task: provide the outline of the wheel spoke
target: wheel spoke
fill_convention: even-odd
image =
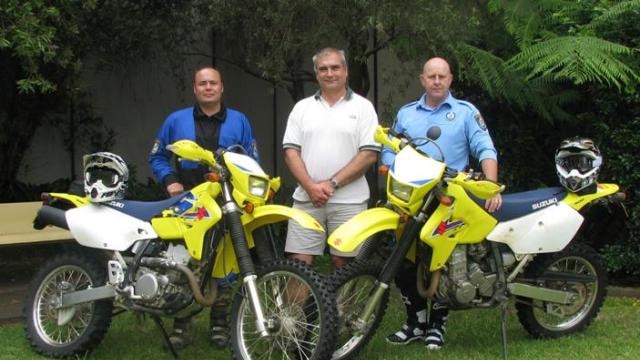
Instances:
[[[92,304],[86,304],[76,305],[75,313],[72,319],[62,325],[58,326],[58,313],[64,309],[55,309],[63,293],[69,291],[80,290],[92,285],[89,275],[82,269],[76,266],[68,265],[56,269],[45,278],[36,295],[36,301],[34,311],[39,336],[46,342],[54,346],[63,345],[73,342],[81,336],[89,325],[92,317]]]
[[[577,299],[571,304],[558,304],[535,301],[533,311],[541,326],[550,330],[559,331],[573,327],[585,317],[591,308],[595,300],[597,283],[568,282],[564,281],[558,281],[554,282],[547,282],[546,286],[556,289],[576,292]],[[597,274],[595,269],[592,264],[582,257],[572,256],[559,259],[558,261],[548,267],[548,271],[557,271],[585,275],[591,275],[597,278]]]
[[[313,358],[319,344],[323,341],[321,337],[322,329],[320,321],[325,321],[325,315],[321,310],[316,287],[311,287],[309,282],[298,273],[303,269],[298,269],[301,265],[289,260],[283,260],[278,265],[278,270],[267,271],[264,275],[259,277],[257,283],[260,302],[265,318],[269,335],[264,337],[256,333],[255,316],[248,297],[239,298],[238,311],[234,313],[237,318],[234,328],[238,333],[233,339],[235,345],[234,350],[240,352],[239,358],[270,359],[292,359],[299,360]],[[281,270],[279,267],[292,268],[292,270]]]

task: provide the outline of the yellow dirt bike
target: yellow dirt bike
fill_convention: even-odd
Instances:
[[[113,175],[114,168],[126,168],[126,164],[111,161],[118,155],[105,153],[91,170],[85,170],[86,197],[63,193],[43,194],[44,203],[33,223],[36,228],[52,225],[68,229],[78,243],[77,250],[64,252],[45,263],[31,281],[25,303],[26,334],[33,348],[41,354],[53,357],[82,356],[99,345],[110,325],[114,307],[150,315],[158,325],[170,350],[177,357],[160,319],[190,316],[214,303],[219,285],[239,284],[231,309],[231,348],[235,359],[253,359],[271,356],[286,359],[323,359],[329,357],[334,348],[335,312],[332,296],[320,275],[301,262],[285,259],[271,258],[252,253],[262,239],[254,236],[254,230],[269,224],[292,219],[309,229],[323,231],[322,226],[304,212],[284,206],[267,204],[270,194],[280,187],[280,178],[270,178],[253,159],[246,155],[229,151],[212,153],[187,140],[181,140],[167,147],[180,158],[204,164],[210,169],[206,181],[187,192],[159,202],[116,200],[97,203],[90,201],[110,192],[97,191],[96,184],[111,190],[122,180],[122,172]],[[87,183],[94,184],[87,190]]]
[[[535,337],[557,337],[584,329],[593,321],[602,306],[606,292],[606,270],[598,253],[582,242],[573,241],[583,222],[583,212],[592,205],[622,205],[624,197],[615,184],[598,183],[593,192],[581,194],[558,187],[502,195],[503,203],[499,212],[490,214],[484,208],[484,201],[504,191],[503,185],[483,179],[476,173],[458,172],[420,151],[417,147],[430,142],[435,147],[440,128],[431,129],[426,139],[406,139],[388,129],[378,127],[375,137],[377,142],[387,146],[397,154],[388,174],[386,187],[387,201],[383,206],[370,209],[354,217],[329,236],[329,245],[341,251],[348,252],[368,241],[375,241],[381,234],[392,233],[397,241],[382,262],[373,261],[366,256],[349,264],[332,275],[340,321],[338,345],[332,359],[349,359],[356,355],[366,344],[376,330],[386,310],[390,286],[405,258],[418,262],[417,289],[421,296],[447,305],[451,309],[502,307],[503,350],[506,357],[505,317],[507,300],[515,298],[518,317],[525,329]]]

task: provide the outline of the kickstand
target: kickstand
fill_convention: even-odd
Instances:
[[[502,348],[503,360],[507,360],[507,306],[508,302],[504,301],[500,306],[501,312],[501,332],[502,344]]]
[[[162,334],[165,341],[165,343],[167,347],[172,354],[173,355],[174,359],[178,359],[178,355],[175,349],[171,343],[169,339],[169,336],[164,327],[161,320],[158,315],[151,315],[152,318],[160,330],[161,334]]]

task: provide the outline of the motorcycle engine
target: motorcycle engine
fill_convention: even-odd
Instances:
[[[487,257],[487,251],[483,244],[475,244],[471,245],[458,245],[453,251],[446,268],[442,273],[436,296],[439,301],[451,304],[455,306],[471,306],[476,303],[482,303],[484,299],[492,296],[494,290],[493,286],[497,278],[496,273],[491,271],[489,266],[486,261]]]
[[[169,312],[176,311],[181,308],[192,299],[191,291],[188,285],[188,281],[185,275],[179,271],[165,268],[153,268],[141,266],[137,271],[134,289],[136,295],[141,297],[138,301],[145,306],[158,309],[168,310]],[[170,244],[168,248],[160,254],[163,258],[185,264],[189,263],[190,257],[186,249],[183,245],[176,245]]]

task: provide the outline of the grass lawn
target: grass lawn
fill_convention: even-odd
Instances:
[[[519,324],[514,308],[510,307],[508,322],[508,343],[509,359],[640,359],[640,299],[622,298],[609,298],[596,320],[585,332],[555,340],[536,340],[531,338]],[[429,352],[420,344],[415,342],[407,346],[390,346],[384,340],[385,335],[394,332],[404,319],[404,308],[400,303],[398,294],[394,293],[387,313],[379,331],[358,358],[363,360],[386,359],[410,360],[417,359],[501,359],[500,317],[498,309],[451,312],[445,348],[437,352]],[[151,318],[137,318],[128,312],[114,318],[112,326],[103,342],[87,359],[172,359],[171,355],[162,349],[162,339]],[[31,350],[25,338],[21,324],[0,326],[0,360],[43,359]],[[206,326],[208,313],[202,312],[195,325],[196,333],[195,343],[179,354],[181,359],[231,359],[229,352],[213,350],[207,343]]]

